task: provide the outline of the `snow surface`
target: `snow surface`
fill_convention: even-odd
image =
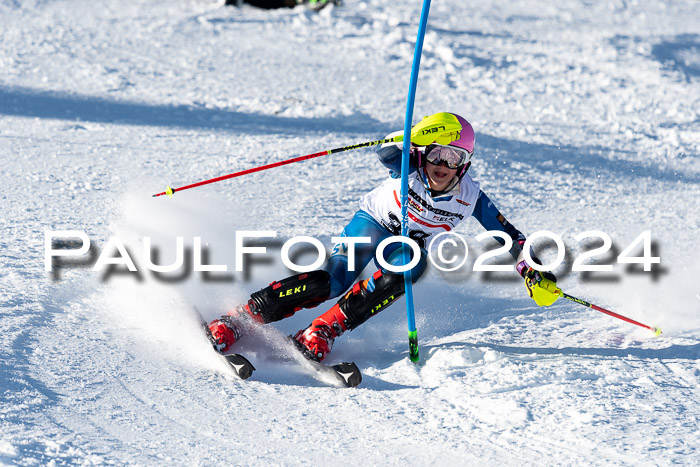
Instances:
[[[698,239],[700,224],[700,4],[696,1],[433,1],[413,118],[448,110],[468,117],[478,133],[473,175],[512,223],[528,234],[545,228],[562,236],[573,258],[582,248],[572,237],[591,228],[609,233],[619,254],[642,230],[650,230],[662,262],[658,272],[635,274],[616,264],[614,273],[584,275],[559,268],[560,286],[567,292],[664,330],[661,336],[562,299],[548,309],[535,306],[516,277],[470,272],[482,228],[473,220],[458,228],[473,249],[465,269],[448,275],[433,270],[414,288],[422,362],[416,366],[407,359],[405,308],[399,303],[337,341],[330,361],[355,360],[365,376],[361,387],[349,390],[324,385],[281,356],[280,337],[306,326],[320,310],[305,310],[240,342],[259,370],[245,384],[226,374],[199,334],[191,307],[196,304],[210,319],[288,271],[275,262],[256,262],[246,274],[234,272],[234,231],[274,230],[280,240],[307,234],[327,241],[338,234],[357,208],[357,200],[387,175],[368,149],[308,161],[162,198],[150,196],[165,189],[295,156],[374,139],[401,127],[421,1],[353,0],[315,14],[303,8],[273,11],[225,7],[214,1],[0,0],[0,176],[2,204],[0,219],[0,464],[294,464],[635,465],[700,465],[700,301]],[[151,237],[165,265],[175,258],[175,237],[203,237],[212,264],[227,264],[228,274],[165,276],[94,273],[85,260],[52,274],[44,272],[44,230],[85,230],[98,254],[111,235],[122,238],[140,266],[143,237]]]

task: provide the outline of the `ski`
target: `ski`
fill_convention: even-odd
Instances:
[[[362,379],[361,372],[354,362],[347,362],[331,365],[327,365],[308,358],[304,353],[304,349],[292,336],[288,336],[288,340],[293,344],[294,351],[298,351],[304,358],[304,362],[318,374],[328,376],[338,382],[345,387],[356,387],[361,383]],[[241,380],[245,380],[249,378],[256,369],[253,365],[247,358],[240,354],[235,353],[223,355],[216,348],[216,343],[209,329],[208,324],[196,307],[195,311],[199,317],[202,329],[212,346],[212,349]]]
[[[245,380],[251,376],[255,370],[255,368],[249,360],[240,354],[222,354],[215,347],[216,343],[209,329],[208,324],[201,314],[198,309],[194,308],[200,319],[201,327],[212,346],[212,349],[240,379]]]
[[[217,352],[220,357],[224,359],[229,366],[234,372],[241,380],[245,380],[249,378],[255,370],[255,368],[250,361],[246,359],[243,355],[237,354],[233,354],[223,355]]]
[[[295,340],[291,335],[287,338],[293,343],[295,348],[299,351],[311,367],[317,372],[321,374],[330,376],[346,387],[356,387],[362,382],[362,375],[359,369],[354,362],[347,362],[331,365],[327,365],[308,358],[304,352],[304,349],[299,342]]]

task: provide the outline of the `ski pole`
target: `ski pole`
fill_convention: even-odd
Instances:
[[[323,151],[265,165],[213,178],[177,188],[167,187],[166,191],[152,195],[152,197],[167,195],[172,198],[172,195],[176,192],[181,191],[225,180],[289,164],[309,159],[333,154],[391,142],[398,142],[403,141],[403,135],[398,135],[392,138],[366,142],[353,145]]]
[[[401,205],[402,227],[401,234],[404,238],[409,236],[408,221],[408,179],[411,135],[411,127],[417,83],[424,38],[428,19],[431,0],[423,0],[421,13],[410,78],[404,126],[403,145],[401,171]],[[404,284],[406,303],[409,349],[409,359],[413,362],[419,362],[419,353],[417,331],[414,313],[414,305],[412,287],[412,273],[409,269],[404,272]],[[403,247],[403,259],[405,265],[410,263],[410,255],[404,243]]]
[[[654,332],[657,337],[662,332],[660,328],[656,327],[649,326],[611,311],[590,303],[581,299],[572,296],[567,294],[562,291],[561,294],[562,297],[574,302],[585,306],[609,315],[627,322],[650,330]]]

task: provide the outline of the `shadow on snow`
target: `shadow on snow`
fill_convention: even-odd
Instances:
[[[383,131],[383,124],[364,114],[356,114],[352,116],[290,118],[271,115],[253,114],[223,109],[214,109],[188,105],[170,105],[111,100],[100,97],[88,96],[39,90],[17,87],[0,87],[0,115],[99,123],[187,128],[192,129],[213,129],[262,134],[272,133],[285,134],[314,131],[320,132],[337,131],[350,132]]]
[[[542,144],[508,139],[478,133],[477,138],[478,151],[487,165],[496,162],[495,156],[500,155],[498,160],[505,163],[502,168],[489,168],[488,172],[500,172],[507,173],[514,178],[522,171],[525,176],[525,170],[511,167],[514,162],[521,164],[529,169],[536,169],[542,172],[554,172],[559,178],[566,176],[597,180],[601,183],[619,184],[617,177],[648,179],[664,182],[690,184],[694,185],[700,182],[700,174],[692,172],[681,172],[678,168],[667,167],[661,162],[648,158],[646,164],[636,161],[614,158],[614,154],[621,154],[621,151],[599,146],[574,146]],[[480,177],[489,177],[490,173],[486,173]]]
[[[440,349],[452,347],[462,347],[467,346],[477,348],[485,348],[511,355],[533,355],[543,356],[548,355],[586,357],[615,357],[620,358],[631,357],[639,359],[665,360],[672,359],[700,360],[700,343],[689,345],[679,345],[675,344],[663,349],[655,349],[628,347],[630,348],[596,348],[574,347],[553,348],[541,347],[520,347],[481,342],[456,342],[452,343],[425,346],[426,351],[433,348]]]
[[[665,68],[683,73],[686,78],[686,82],[690,83],[692,79],[700,76],[700,36],[696,34],[680,34],[669,40],[662,41],[652,47],[651,52],[652,57],[660,62]]]

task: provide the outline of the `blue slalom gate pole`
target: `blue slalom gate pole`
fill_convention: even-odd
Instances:
[[[401,192],[402,236],[408,238],[408,180],[410,145],[412,119],[417,81],[424,38],[429,12],[431,0],[424,0],[420,20],[411,73],[405,118],[403,147],[401,171]],[[412,288],[412,270],[406,270],[404,274],[409,343],[409,356],[411,361],[417,362],[419,358],[417,331],[415,321]],[[410,262],[410,249],[404,244],[403,249],[404,266]]]

